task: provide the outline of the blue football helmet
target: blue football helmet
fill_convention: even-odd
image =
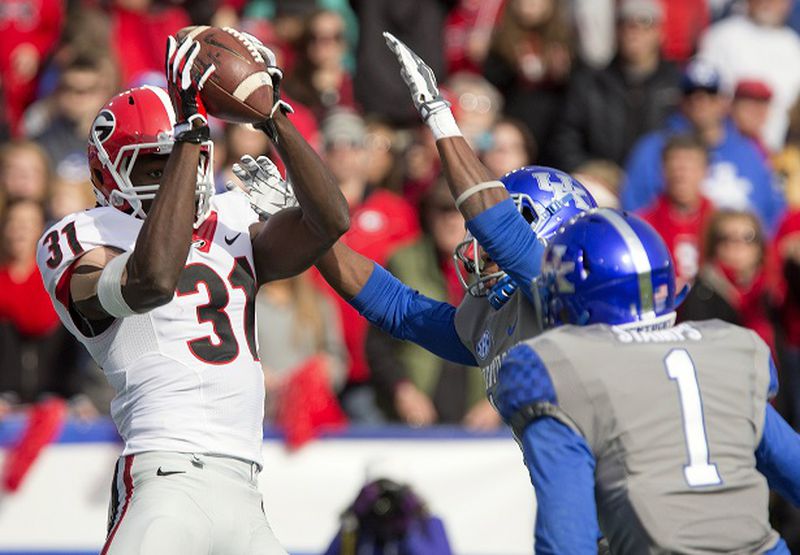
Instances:
[[[583,185],[565,172],[545,166],[528,166],[506,173],[500,180],[505,186],[520,212],[529,224],[540,240],[547,242],[562,225],[578,214],[597,206],[593,197]],[[477,297],[486,296],[493,307],[498,310],[509,299],[517,287],[505,272],[501,271],[487,273],[483,271],[484,263],[481,250],[476,239],[468,232],[466,237],[457,247],[455,253],[457,275],[462,285],[470,295]],[[462,266],[470,275],[464,276],[461,270]],[[493,282],[491,286],[486,283]]]
[[[637,216],[613,209],[601,208],[586,212],[576,217],[552,237],[545,250],[541,276],[535,280],[534,290],[542,304],[541,313],[547,328],[564,324],[585,325],[600,323],[615,325],[646,325],[652,329],[674,324],[674,311],[682,299],[676,297],[675,274],[670,252],[664,241],[652,227]]]

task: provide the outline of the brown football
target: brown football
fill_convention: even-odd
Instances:
[[[273,104],[273,91],[269,74],[265,70],[264,59],[247,39],[234,29],[204,26],[192,26],[181,29],[176,35],[179,41],[188,36],[200,43],[200,51],[195,59],[192,70],[194,76],[202,75],[212,63],[216,68],[206,81],[200,93],[201,98],[209,114],[224,120],[237,123],[256,123],[262,121],[268,116]]]

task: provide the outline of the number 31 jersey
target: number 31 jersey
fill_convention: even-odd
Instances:
[[[111,403],[111,414],[125,443],[124,455],[150,451],[213,453],[261,463],[264,394],[263,375],[258,361],[255,330],[254,297],[257,290],[249,226],[258,220],[243,195],[233,192],[212,197],[210,214],[196,231],[172,301],[149,312],[117,320],[108,329],[91,338],[70,309],[69,284],[75,262],[83,253],[102,246],[132,252],[143,221],[107,206],[69,215],[46,231],[39,243],[37,260],[46,288],[63,323],[86,347],[118,394]]]

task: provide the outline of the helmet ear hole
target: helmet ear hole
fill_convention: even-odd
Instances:
[[[98,169],[93,169],[92,173],[93,173],[94,180],[100,185],[104,185],[104,181],[102,172]]]

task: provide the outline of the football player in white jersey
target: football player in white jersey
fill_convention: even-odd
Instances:
[[[331,175],[284,114],[291,109],[279,98],[280,73],[273,54],[259,43],[275,93],[273,116],[261,126],[272,138],[291,175],[299,207],[290,194],[262,179],[250,196],[269,218],[262,223],[243,194],[232,192],[213,197],[212,145],[199,92],[208,74],[193,77],[189,72],[200,45],[190,37],[179,43],[170,36],[166,64],[168,91],[153,87],[136,88],[113,97],[99,113],[89,134],[89,161],[99,207],[68,216],[49,229],[40,241],[37,261],[54,304],[65,326],[85,345],[117,391],[110,410],[125,444],[113,481],[107,538],[101,554],[284,554],[267,522],[256,480],[261,467],[264,382],[255,344],[254,296],[261,283],[294,275],[308,268],[350,226],[347,205]]]

